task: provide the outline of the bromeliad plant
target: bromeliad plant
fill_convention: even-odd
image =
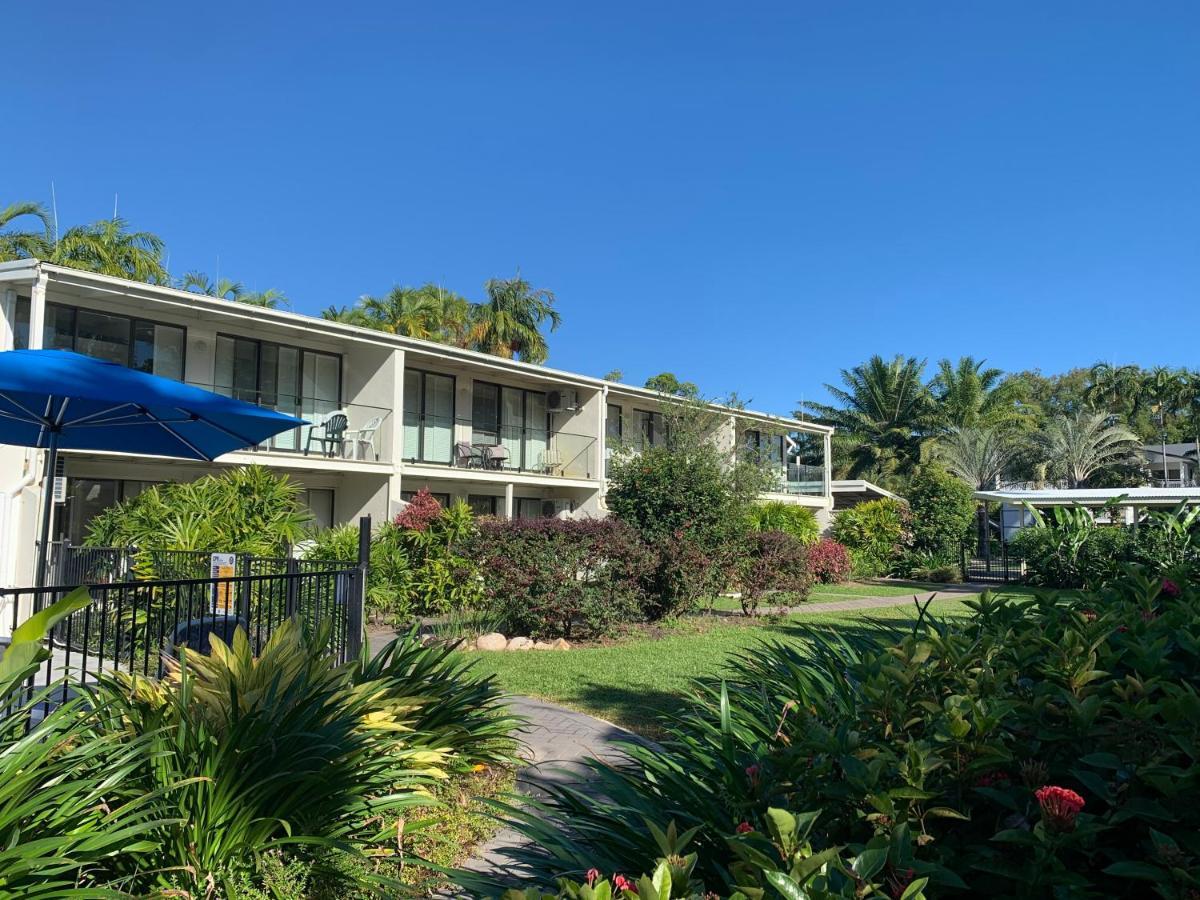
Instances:
[[[847,859],[880,890],[898,896],[919,880],[932,895],[964,890],[978,896],[1194,896],[1200,885],[1200,590],[1192,582],[1166,581],[1135,567],[1102,591],[1049,593],[1014,600],[983,595],[966,621],[937,622],[922,611],[911,629],[885,624],[831,630],[813,625],[798,643],[765,644],[732,660],[725,681],[700,684],[691,702],[668,722],[661,747],[626,744],[629,765],[616,767],[592,761],[586,791],[553,785],[545,802],[506,810],[508,820],[533,840],[520,857],[544,886],[563,876],[577,880],[591,867],[606,872],[645,872],[661,854],[653,832],[673,822],[692,834],[696,877],[707,890],[726,897],[749,887],[740,867],[755,839],[729,841],[731,834],[771,834],[773,809],[805,810],[819,819],[805,833],[813,854],[830,853],[824,873],[831,878]],[[767,898],[804,895],[756,877]]]

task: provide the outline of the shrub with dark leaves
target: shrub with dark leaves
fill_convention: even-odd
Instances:
[[[813,582],[825,584],[839,583],[848,580],[853,566],[849,552],[845,546],[829,538],[824,538],[808,549],[807,560],[809,574]]]
[[[654,565],[655,556],[630,527],[614,519],[594,520],[539,519],[506,521],[482,520],[471,552],[480,567],[487,602],[517,632],[537,637],[576,637],[603,634],[617,625],[641,620],[645,615],[644,579]]]
[[[789,594],[792,602],[803,600],[809,592],[811,580],[808,570],[806,548],[796,537],[781,531],[750,532],[745,538],[743,551],[738,568],[738,585],[740,589],[742,611],[747,615],[753,615],[769,590]]]
[[[402,512],[395,516],[393,523],[398,528],[415,531],[423,531],[442,514],[442,508],[440,504],[427,489],[421,489],[412,498]]]

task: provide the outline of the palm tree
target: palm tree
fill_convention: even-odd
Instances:
[[[389,333],[427,340],[437,340],[442,331],[441,306],[436,292],[420,288],[395,286],[383,297],[364,296],[360,300],[359,306],[363,314],[363,322],[369,326]]]
[[[237,298],[238,302],[249,305],[272,309],[285,308],[290,309],[291,303],[285,293],[275,288],[269,288],[263,291],[247,291]]]
[[[541,330],[542,323],[549,322],[551,333],[561,324],[561,317],[553,307],[555,300],[553,293],[544,289],[535,289],[518,274],[512,279],[490,279],[485,286],[488,300],[476,307],[472,343],[474,349],[511,359],[519,357],[523,362],[544,363],[548,356],[548,344]]]
[[[945,429],[973,429],[982,427],[1016,424],[1028,418],[1022,406],[1025,390],[1020,380],[1006,377],[1000,368],[984,368],[986,360],[977,360],[970,356],[964,356],[954,366],[949,359],[939,360],[937,373],[929,385],[937,405],[938,418]]]
[[[934,448],[934,456],[950,472],[965,481],[975,490],[986,490],[996,488],[1005,472],[1016,458],[1018,450],[1009,430],[1002,427],[972,427],[954,429],[939,439]],[[986,503],[980,503],[978,510],[978,551],[986,557],[988,545],[988,512]]]
[[[185,274],[180,281],[180,288],[208,296],[235,301],[241,299],[246,292],[243,284],[227,278],[219,278],[215,283],[203,272],[193,271]]]
[[[127,230],[128,224],[124,219],[115,217],[87,225],[75,226],[67,230],[54,247],[48,261],[101,274],[131,279],[153,284],[169,284],[170,280],[162,259],[164,241],[152,232],[131,232]]]
[[[321,311],[321,318],[325,320],[366,327],[370,327],[364,312],[360,306],[338,306],[330,305]]]
[[[1115,365],[1101,361],[1092,366],[1089,372],[1089,383],[1084,394],[1089,406],[1098,411],[1102,410],[1125,417],[1126,421],[1132,421],[1140,410],[1143,398],[1143,380],[1141,371],[1137,365]]]
[[[876,354],[863,364],[841,372],[842,388],[826,384],[826,388],[839,406],[808,402],[803,406],[822,423],[834,426],[837,449],[850,457],[848,472],[852,477],[872,477],[886,482],[912,471],[920,461],[923,445],[934,421],[934,407],[930,393],[923,382],[925,361],[898,355],[889,362]]]
[[[1124,426],[1109,423],[1110,416],[1102,412],[1050,419],[1038,437],[1045,460],[1050,468],[1065,477],[1070,488],[1084,486],[1090,476],[1105,466],[1131,456],[1140,446],[1140,438]]]
[[[0,231],[0,262],[18,259],[37,257],[48,258],[51,252],[53,241],[50,216],[41,204],[27,201],[17,201],[0,210],[0,229],[4,229],[9,223],[18,218],[29,217],[38,219],[42,225],[41,231]]]
[[[438,340],[451,345],[465,348],[470,346],[476,322],[476,306],[460,295],[444,289],[439,285],[425,284],[420,290],[432,295],[438,324]]]

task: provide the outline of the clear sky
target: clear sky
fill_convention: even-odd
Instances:
[[[550,365],[598,375],[619,367],[632,384],[667,369],[717,395],[734,389],[759,408],[787,411],[871,353],[985,357],[1005,368],[1057,370],[1098,359],[1196,366],[1200,235],[1200,3],[1071,2],[506,3],[168,3],[11,3],[3,15],[8,60],[0,151],[0,202],[48,198],[53,180],[61,223],[111,216],[115,193],[122,217],[167,239],[172,273],[196,269],[286,291],[301,313],[430,279],[478,300],[484,280],[516,271],[557,293],[565,325],[552,337]]]

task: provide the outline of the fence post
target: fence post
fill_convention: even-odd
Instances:
[[[287,575],[285,593],[285,617],[294,618],[297,613],[297,594],[298,582],[297,575],[299,571],[298,561],[288,553],[285,571]]]
[[[364,631],[365,611],[365,601],[369,564],[371,541],[371,516],[362,516],[359,520],[359,544],[354,589],[348,603],[347,614],[347,658],[352,659],[357,657],[361,651]]]
[[[1004,572],[1004,583],[1009,583],[1008,555],[1007,542],[1003,540],[1001,542],[1003,570]]]
[[[249,636],[251,616],[251,590],[252,586],[248,576],[252,573],[252,554],[244,554],[245,568],[243,572],[245,579],[241,583],[241,589],[239,597],[239,615]],[[233,570],[237,573],[237,565]]]
[[[967,546],[965,538],[964,540],[960,540],[960,567],[965,581],[970,581],[970,574],[968,570],[967,559]]]

